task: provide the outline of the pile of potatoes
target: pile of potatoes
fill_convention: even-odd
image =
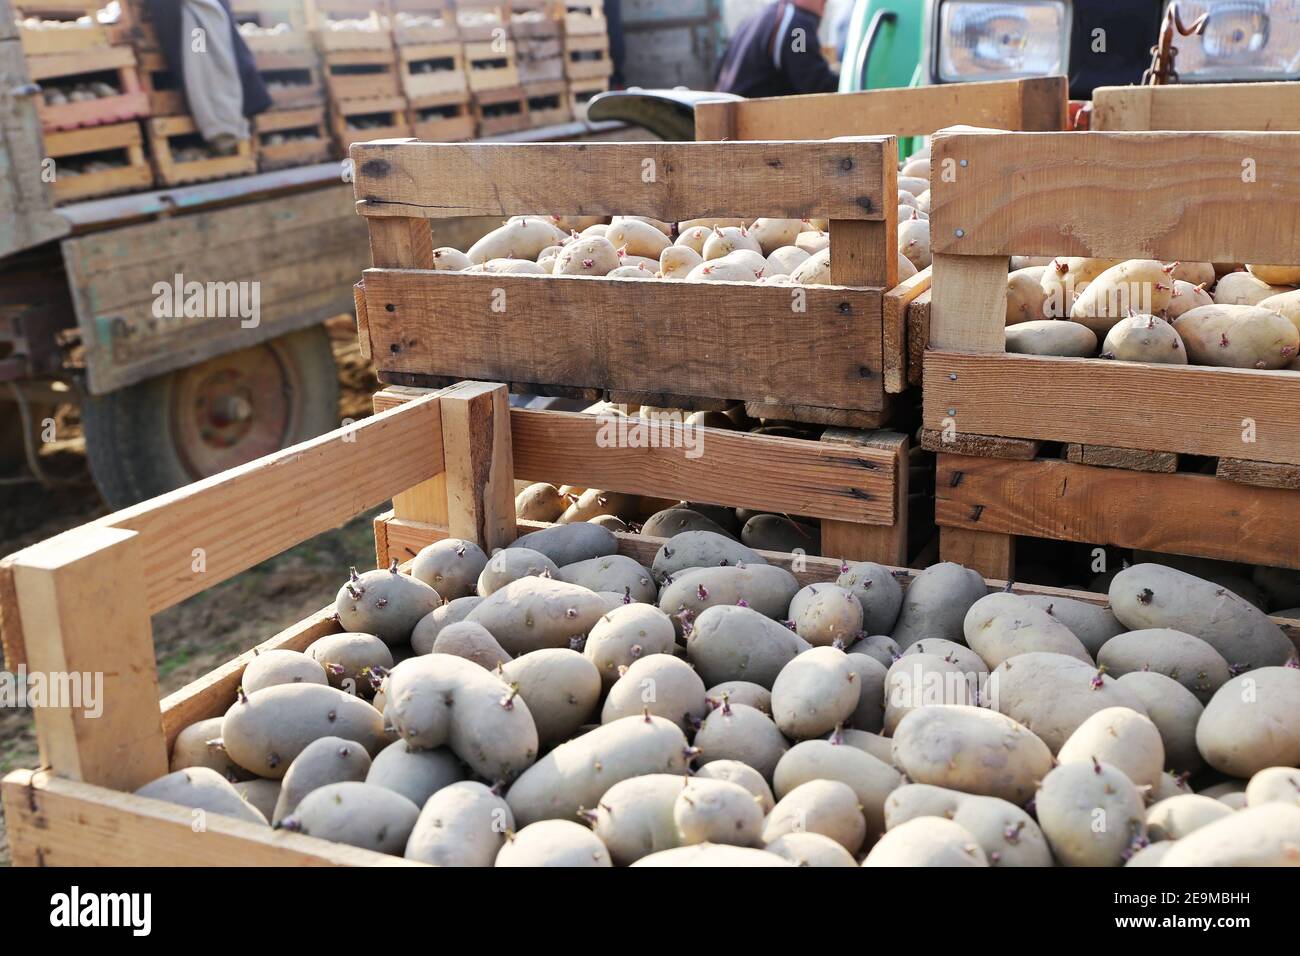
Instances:
[[[1015,257],[1008,278],[1005,341],[1008,352],[1168,364],[1264,369],[1300,368],[1300,267],[1223,263],[1171,262],[1077,258],[1036,259]]]
[[[829,221],[824,219],[804,219],[711,217],[672,223],[636,216],[515,216],[464,251],[445,246],[433,251],[435,269],[445,271],[588,276],[695,281],[723,281],[798,286],[831,284]],[[901,282],[931,265],[929,230],[929,146],[900,164],[898,183],[898,277]]]
[[[842,563],[836,580],[806,584],[735,539],[703,529],[668,537],[647,566],[619,553],[615,535],[597,524],[578,522],[533,531],[490,557],[470,541],[444,539],[422,550],[409,567],[353,573],[336,596],[339,632],[322,637],[302,651],[270,650],[255,656],[227,713],[186,727],[175,740],[171,773],[143,787],[138,794],[422,862],[450,866],[1300,865],[1300,671],[1292,641],[1258,609],[1221,586],[1168,567],[1140,563],[1113,576],[1107,607],[1062,597],[992,592],[973,571],[946,562],[913,575],[871,563]]]

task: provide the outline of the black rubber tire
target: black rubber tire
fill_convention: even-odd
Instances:
[[[82,411],[87,456],[94,481],[110,507],[117,509],[160,495],[207,476],[192,473],[173,444],[171,389],[177,373],[171,373],[101,396],[86,396]],[[339,425],[339,376],[325,326],[315,326],[279,337],[275,342],[294,364],[304,387],[293,396],[298,424],[281,444],[286,447],[327,432]]]

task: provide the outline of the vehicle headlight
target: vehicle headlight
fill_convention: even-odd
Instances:
[[[1193,81],[1259,79],[1286,80],[1300,77],[1300,0],[1181,0],[1179,7],[1182,20],[1186,25],[1203,14],[1209,13],[1202,35],[1175,39],[1178,50],[1175,67],[1182,79]]]
[[[1070,19],[1067,3],[1056,0],[1026,0],[1002,3],[974,2],[970,0],[945,0],[940,7],[937,49],[937,70],[940,81],[947,82],[1010,79],[1051,75],[1064,72],[1069,47]]]

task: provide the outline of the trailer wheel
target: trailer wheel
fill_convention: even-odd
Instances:
[[[338,373],[325,327],[316,326],[155,378],[102,396],[88,397],[83,410],[87,455],[94,480],[110,507],[121,508],[263,456],[328,431],[338,425]]]

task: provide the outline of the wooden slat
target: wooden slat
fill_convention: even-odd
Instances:
[[[195,826],[195,812],[189,808],[25,770],[12,772],[2,781],[6,826],[13,862],[21,866],[404,866],[419,865],[396,857],[207,813],[201,828]]]
[[[942,290],[937,255],[956,252],[966,256],[1048,255],[1287,264],[1300,263],[1300,133],[1174,132],[1128,133],[1080,133],[942,133],[935,137],[932,157],[937,169],[950,160],[958,164],[953,182],[938,177],[932,187],[931,238],[936,259],[935,289]]]
[[[908,562],[908,542],[909,438],[898,432],[868,432],[830,427],[822,436],[822,443],[845,447],[877,449],[889,453],[893,458],[890,469],[894,477],[894,521],[889,524],[869,524],[858,521],[842,521],[823,518],[821,524],[821,550],[824,555],[849,560],[868,560],[888,565],[905,566]]]
[[[1300,86],[1292,82],[1215,84],[1182,84],[1135,87],[1102,87],[1094,90],[1091,128],[1098,131],[1191,130],[1217,131],[1226,130],[1259,131],[1300,130]]]
[[[94,525],[140,532],[141,562],[133,569],[137,586],[144,586],[148,613],[157,613],[317,534],[327,531],[443,470],[440,416],[436,398],[429,398],[292,447],[103,518]],[[24,660],[22,627],[12,627],[7,613],[3,635],[6,659],[11,669]],[[0,561],[0,575],[10,574],[25,551]],[[56,549],[65,538],[62,534],[44,543]],[[195,549],[202,549],[202,570],[197,570]]]
[[[48,693],[69,695],[33,707],[43,764],[61,776],[119,789],[135,789],[168,772],[168,757],[157,704],[158,686],[148,606],[137,573],[144,560],[143,539],[134,532],[89,524],[30,547],[13,559],[12,570],[27,654],[29,692],[35,692],[37,675],[43,675]]]
[[[515,537],[514,486],[513,482],[514,468],[511,445],[511,420],[507,389],[504,385],[475,382],[464,382],[441,393],[442,434],[447,494],[448,526],[452,536],[475,542],[487,553],[507,546]]]
[[[974,570],[987,577],[1014,579],[1016,547],[1015,537],[1009,534],[995,533],[948,526],[940,526],[939,561],[956,563]]]
[[[968,351],[1002,352],[1005,347],[1006,277],[1006,256],[933,255],[933,257],[928,347],[932,349],[960,349]]]
[[[894,495],[898,468],[897,449],[890,447],[849,447],[802,440],[713,429],[654,424],[633,417],[623,420],[662,447],[630,447],[620,439],[617,419],[573,413],[513,409],[511,417],[516,477],[530,481],[547,481],[631,493],[887,525],[895,521]]]
[[[943,527],[1107,545],[1281,567],[1300,567],[1300,492],[1247,486],[1205,475],[1187,473],[1159,474],[1089,466],[1045,458],[1032,462],[939,455],[936,482],[936,522]]]
[[[1177,453],[1074,443],[1069,443],[1066,448],[1066,461],[1089,465],[1159,473],[1173,473],[1177,471],[1178,457]]]
[[[355,189],[359,210],[363,215],[438,218],[450,216],[546,213],[561,215],[618,214],[651,216],[669,221],[709,216],[763,216],[882,220],[885,214],[883,182],[886,168],[894,168],[886,137],[828,143],[647,143],[443,144],[380,141],[351,146],[356,169]],[[896,206],[891,192],[888,207]]]
[[[827,286],[795,289],[717,282],[692,285],[625,279],[378,270],[367,270],[364,282],[372,350],[381,371],[455,376],[480,380],[648,391],[871,411],[881,407],[880,292]]]
[[[925,356],[925,427],[939,430],[950,412],[959,432],[1133,448],[1220,457],[1249,457],[1253,460],[1300,464],[1300,372],[1227,369],[1004,354],[974,354],[933,350]],[[1254,442],[1243,441],[1252,426]]]
[[[1032,440],[976,435],[958,431],[946,435],[941,430],[922,429],[921,447],[930,452],[987,457],[993,457],[1017,460],[1032,460],[1038,456],[1042,442]]]
[[[5,157],[5,175],[0,177],[0,257],[58,238],[69,231],[69,224],[53,212],[50,192],[42,177],[42,159],[49,154],[42,145],[41,124],[35,107],[41,95],[17,95],[8,91],[0,99],[0,155]],[[0,73],[6,86],[15,90],[27,84],[27,62],[19,39],[15,35],[0,39]],[[7,27],[12,27],[13,16],[3,16]]]
[[[1262,487],[1300,490],[1300,466],[1295,465],[1227,458],[1220,458],[1217,463],[1216,474],[1219,478],[1240,483]]]
[[[392,495],[393,510],[398,517],[446,526],[448,519],[447,476],[445,470],[427,479]],[[379,414],[406,403],[433,394],[434,390],[389,386],[374,395],[373,401],[375,414]],[[387,561],[377,563],[377,567],[387,566]]]
[[[885,293],[883,304],[883,335],[882,352],[885,392],[895,394],[903,392],[908,384],[908,357],[911,346],[909,342],[906,317],[910,307],[920,295],[931,290],[931,269],[928,267]],[[924,349],[924,339],[920,348]]]
[[[928,289],[918,295],[907,307],[905,311],[906,339],[906,385],[914,387],[921,387],[925,351],[928,347],[930,334],[931,290]],[[890,334],[886,325],[886,335]]]
[[[889,133],[900,137],[929,135],[939,128],[962,124],[1014,130],[1065,130],[1068,105],[1068,82],[1063,76],[1032,79],[952,84],[911,88],[753,99],[735,103],[702,103],[696,106],[696,139],[772,140],[793,137],[801,139],[827,139],[844,135]]]

